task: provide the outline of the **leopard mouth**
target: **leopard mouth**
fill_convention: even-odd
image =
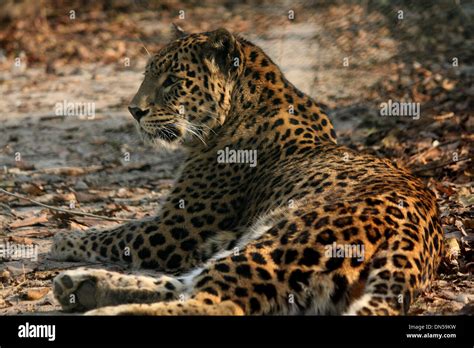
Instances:
[[[177,140],[182,137],[182,132],[173,124],[166,124],[151,130],[144,129],[141,125],[140,127],[140,131],[143,136],[148,140],[152,141],[156,139],[171,143]]]

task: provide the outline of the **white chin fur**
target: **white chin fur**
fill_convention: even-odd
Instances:
[[[173,150],[177,149],[181,147],[181,141],[179,140],[171,142],[156,137],[152,137],[139,131],[141,137],[144,143],[148,145],[152,145],[155,148],[161,150],[163,149],[168,150]]]

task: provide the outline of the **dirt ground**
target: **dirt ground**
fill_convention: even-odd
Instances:
[[[44,7],[23,9],[20,13],[40,13],[35,17],[18,16],[16,7],[6,8],[0,31],[0,188],[58,208],[77,210],[116,219],[109,221],[49,209],[27,200],[0,193],[0,246],[8,243],[34,251],[32,258],[16,258],[0,254],[0,314],[58,314],[59,306],[51,294],[51,280],[62,270],[80,266],[105,267],[100,264],[56,262],[47,256],[54,233],[119,224],[121,219],[137,219],[155,213],[173,184],[173,178],[183,158],[179,151],[163,153],[141,144],[126,106],[141,82],[148,51],[155,52],[171,38],[171,21],[192,32],[225,27],[261,45],[295,85],[327,106],[341,143],[357,150],[389,158],[412,169],[437,194],[445,236],[446,254],[433,286],[422,294],[411,308],[410,315],[474,314],[473,256],[474,200],[472,181],[474,65],[472,21],[474,6],[450,1],[427,2],[420,6],[406,0],[390,6],[383,1],[364,1],[362,5],[350,1],[240,2],[231,1],[189,2],[136,0],[129,2],[114,1],[83,6],[74,1],[37,2]],[[420,119],[380,117],[380,104],[389,100],[418,102],[422,106]],[[69,102],[94,105],[94,116],[58,116],[57,106]],[[130,272],[117,266],[107,265],[108,269]],[[287,18],[292,10],[295,19]]]

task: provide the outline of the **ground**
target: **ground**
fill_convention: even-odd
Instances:
[[[266,2],[240,4],[228,1],[225,5],[173,2],[136,1],[131,5],[97,5],[42,9],[33,21],[14,15],[0,27],[0,120],[0,188],[54,207],[92,213],[118,220],[110,221],[53,210],[0,192],[0,246],[9,243],[38,247],[38,260],[28,259],[13,260],[0,254],[0,314],[57,313],[60,307],[52,296],[51,281],[60,271],[80,266],[105,267],[99,264],[57,262],[48,258],[48,250],[54,233],[118,224],[120,219],[136,219],[155,213],[173,184],[173,177],[183,157],[180,152],[158,152],[140,142],[126,107],[141,81],[148,51],[155,52],[170,39],[170,23],[174,22],[193,32],[225,27],[261,45],[295,85],[327,106],[341,143],[358,150],[389,158],[412,169],[437,195],[445,231],[446,255],[434,285],[422,294],[411,308],[410,314],[474,314],[473,260],[474,229],[472,174],[473,130],[472,103],[474,73],[472,27],[473,6],[444,1],[418,7],[408,1],[400,1],[398,7],[385,5],[384,1],[364,2],[365,6],[339,1],[328,4],[318,1],[295,2],[292,7]],[[390,101],[417,101],[421,106],[421,117],[380,117],[380,104]],[[63,116],[57,114],[58,102],[93,103],[95,110],[93,117]],[[118,266],[108,266],[112,270],[128,272]],[[185,19],[179,18],[180,10],[185,10]]]

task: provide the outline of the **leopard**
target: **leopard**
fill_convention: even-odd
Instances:
[[[81,312],[90,315],[406,315],[415,298],[429,286],[436,274],[443,251],[442,232],[436,198],[423,182],[406,169],[387,159],[364,153],[337,144],[336,134],[325,107],[290,83],[278,66],[260,47],[224,28],[211,31],[190,34],[178,29],[178,35],[148,60],[142,82],[128,108],[145,143],[157,149],[179,149],[185,154],[173,187],[156,215],[102,229],[57,233],[50,254],[57,260],[97,262],[124,265],[122,272],[82,267],[61,272],[53,279],[53,293],[64,311]],[[150,275],[139,273],[148,269],[156,273]]]

